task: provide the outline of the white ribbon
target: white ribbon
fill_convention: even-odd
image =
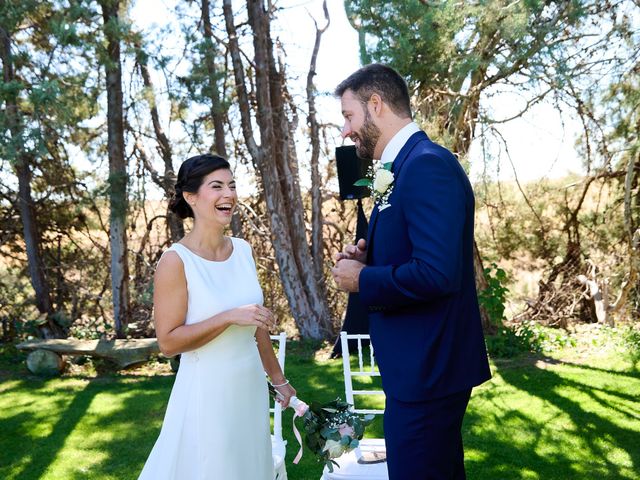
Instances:
[[[296,456],[293,461],[294,464],[298,464],[303,454],[303,445],[301,435],[296,426],[295,421],[296,417],[303,417],[306,412],[308,411],[309,407],[306,403],[300,400],[295,396],[290,398],[289,406],[294,409],[294,414],[292,422],[294,435],[298,442],[300,447],[298,452]]]

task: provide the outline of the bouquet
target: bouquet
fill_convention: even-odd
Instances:
[[[313,402],[309,405],[293,396],[290,401],[290,406],[295,410],[294,419],[294,433],[300,444],[300,450],[293,462],[297,464],[302,455],[302,443],[300,435],[295,425],[296,416],[304,419],[304,443],[316,456],[319,461],[324,462],[330,472],[333,472],[333,465],[340,466],[334,459],[358,447],[360,441],[363,437],[366,427],[373,421],[374,415],[367,415],[363,417],[353,412],[350,404],[342,401],[338,398],[333,401],[323,404]],[[269,384],[270,393],[274,399],[278,399],[278,392]]]

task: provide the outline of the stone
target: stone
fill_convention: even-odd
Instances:
[[[64,370],[65,363],[62,357],[56,353],[48,350],[41,349],[37,349],[29,353],[26,360],[27,367],[33,374],[41,376],[55,376],[60,374]]]

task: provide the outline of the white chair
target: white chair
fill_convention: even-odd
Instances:
[[[286,446],[287,442],[283,439],[282,432],[282,408],[280,404],[274,401],[274,405],[270,408],[270,412],[274,414],[273,433],[271,436],[274,471],[274,480],[287,480],[287,475],[285,462]],[[282,332],[278,335],[270,335],[271,341],[277,343],[278,347],[278,361],[283,372],[285,368],[286,342],[286,333]]]
[[[381,376],[376,366],[373,348],[369,342],[368,362],[364,359],[362,341],[370,339],[369,335],[361,334],[350,334],[341,331],[341,340],[346,401],[353,405],[353,411],[360,414],[384,414],[384,409],[369,409],[356,407],[355,396],[376,395],[384,395],[383,390],[371,389],[353,389],[353,377],[376,377]],[[364,438],[358,448],[335,459],[339,466],[334,468],[332,473],[325,466],[321,480],[388,480],[388,473],[386,461],[375,463],[362,463],[362,460],[370,457],[385,456],[385,446],[384,439],[374,439]],[[358,349],[358,370],[352,370],[349,349],[349,340],[356,340]]]

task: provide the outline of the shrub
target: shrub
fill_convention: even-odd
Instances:
[[[499,328],[503,325],[506,297],[509,290],[505,285],[507,278],[506,272],[493,262],[490,267],[483,270],[488,284],[487,288],[480,292],[478,297],[479,303],[485,310],[489,316],[492,325]]]
[[[504,326],[498,330],[497,334],[486,337],[487,348],[491,357],[502,358],[511,358],[524,353],[543,353],[553,351],[568,346],[575,346],[576,342],[572,337],[563,330],[554,329],[540,325],[532,321],[528,321],[509,326]]]

